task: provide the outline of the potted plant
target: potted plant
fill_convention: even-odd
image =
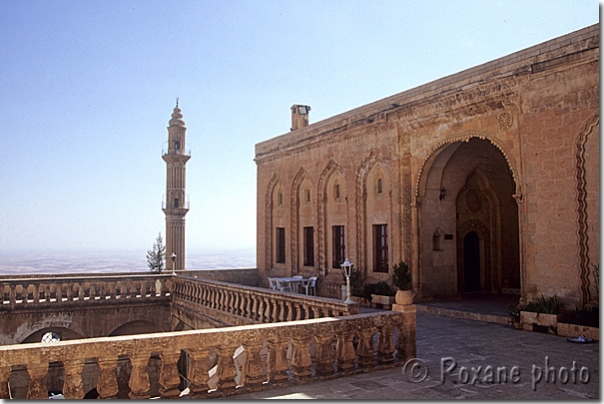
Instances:
[[[396,303],[400,305],[407,305],[412,304],[415,294],[412,289],[412,275],[408,266],[405,262],[402,261],[393,265],[392,284],[398,289],[395,296]]]
[[[370,294],[370,300],[373,307],[381,307],[380,306],[390,310],[390,306],[395,302],[395,297],[396,291],[391,285],[384,281],[378,281],[380,282],[364,285],[369,289],[368,291]]]

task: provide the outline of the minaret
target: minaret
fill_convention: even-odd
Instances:
[[[170,258],[173,252],[176,256],[174,263],[174,269],[179,270],[185,269],[185,216],[188,211],[188,204],[185,199],[186,165],[191,156],[185,149],[185,140],[186,128],[177,100],[168,128],[168,150],[164,152],[162,157],[167,165],[166,195],[163,210],[166,216],[166,230],[165,234],[166,252],[166,267],[167,271],[172,271],[172,262]]]

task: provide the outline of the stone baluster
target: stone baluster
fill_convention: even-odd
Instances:
[[[63,362],[65,371],[65,377],[62,390],[63,395],[67,399],[83,399],[85,394],[83,385],[82,374],[85,362],[83,358],[79,359],[69,360]]]
[[[12,366],[2,366],[0,369],[0,400],[10,399],[10,393],[8,387],[8,383],[10,376],[12,372]]]
[[[392,362],[394,361],[393,352],[394,354],[393,336],[394,326],[388,322],[384,322],[377,325],[378,332],[377,351],[377,359],[380,364]]]
[[[264,323],[264,307],[265,309],[264,297],[259,297],[257,298],[258,302],[258,312],[257,310],[258,316],[258,321],[262,323]]]
[[[180,384],[180,379],[179,375],[178,364],[181,354],[180,349],[175,349],[173,350],[165,350],[160,352],[161,366],[159,380],[159,385],[160,387],[159,392],[162,398],[175,398],[179,397],[180,392],[178,388]]]
[[[286,320],[288,321],[292,321],[293,319],[293,307],[291,302],[290,301],[286,301],[285,304],[287,308],[287,316]]]
[[[34,284],[33,287],[33,295],[32,297],[33,303],[38,303],[40,302],[39,289],[40,284]]]
[[[315,360],[316,362],[316,373],[320,375],[328,375],[334,373],[334,362],[335,356],[333,347],[334,333],[327,333],[325,334],[315,334],[316,348]]]
[[[73,288],[78,287],[78,299],[79,301],[83,301],[85,296],[85,292],[84,289],[83,284],[76,283]],[[75,293],[75,290],[74,291]]]
[[[287,369],[288,370],[287,350],[289,345],[288,341],[280,339],[272,339],[268,341],[268,364],[269,380],[272,382],[277,382],[288,379]]]
[[[295,320],[302,320],[303,318],[302,308],[300,304],[301,303],[296,302],[295,301],[294,306],[296,312],[296,316]]]
[[[311,307],[312,311],[314,320],[321,317],[321,311],[319,306],[312,305],[314,306]]]
[[[247,317],[246,309],[247,297],[248,295],[241,292],[240,294],[239,313],[241,316],[246,317]]]
[[[138,353],[130,356],[130,360],[132,367],[129,383],[128,385],[130,389],[129,395],[130,399],[146,399],[150,397],[150,383],[147,368],[150,357],[150,353]]]
[[[254,319],[253,308],[253,302],[251,294],[246,294],[245,305],[245,317],[249,319]]]
[[[250,297],[253,299],[252,310],[251,318],[254,320],[260,320],[260,313],[259,308],[260,302],[257,296],[253,295]]]
[[[303,334],[291,337],[293,348],[291,363],[292,365],[292,373],[296,379],[304,379],[310,377],[312,373],[310,369],[312,362],[310,354],[310,345],[312,341],[312,335],[305,335]]]
[[[366,368],[375,366],[375,352],[373,340],[376,330],[375,326],[370,325],[371,321],[363,322],[357,327],[358,343],[356,353],[358,366]]]
[[[263,315],[264,320],[262,321],[265,322],[271,322],[271,303],[270,298],[269,298],[265,296],[263,299],[264,303],[265,311]]]
[[[203,398],[203,396],[207,395],[209,377],[207,365],[207,359],[210,349],[208,348],[196,348],[194,349],[187,349],[187,352],[190,358],[188,373],[188,377],[191,384],[189,387],[193,398]]]
[[[403,318],[397,322],[396,327],[397,331],[396,350],[396,358],[402,360],[408,360],[416,357],[416,305],[394,305],[393,310],[399,311],[404,314]]]
[[[218,384],[217,382],[218,389],[222,391],[234,389],[237,384],[235,380],[237,373],[233,357],[234,352],[238,347],[238,345],[228,344],[230,345],[219,345],[215,348],[218,355],[217,373],[218,379]]]
[[[49,366],[48,362],[44,361],[44,362],[33,363],[27,364],[27,372],[29,376],[30,380],[27,395],[27,399],[48,399],[48,390],[46,384],[46,378],[48,371]]]
[[[260,354],[263,346],[262,341],[255,332],[250,334],[246,341],[242,344],[246,355],[242,370],[242,380],[241,384],[248,386],[256,386],[261,384],[266,380],[265,371],[265,367]]]
[[[272,299],[272,298],[268,300],[270,300],[272,308],[272,311],[270,321],[271,323],[278,322],[279,314],[279,307],[278,302],[276,299]]]
[[[302,303],[302,307],[304,311],[304,313],[302,318],[303,320],[307,320],[311,318],[310,314],[311,312],[310,306],[306,303]]]
[[[336,330],[336,337],[337,341],[336,346],[336,351],[337,367],[342,371],[346,371],[354,369],[356,356],[354,348],[353,341],[355,335],[355,331],[350,325],[344,324],[340,330]]]
[[[285,303],[283,300],[279,300],[278,302],[279,310],[279,314],[278,319],[277,321],[281,322],[285,321]]]
[[[119,391],[118,384],[116,377],[116,371],[118,359],[116,355],[115,357],[98,357],[97,362],[99,369],[99,375],[97,381],[97,391],[100,399],[108,399],[116,397]]]

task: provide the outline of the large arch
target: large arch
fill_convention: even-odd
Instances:
[[[79,339],[85,338],[85,336],[80,333],[69,328],[65,326],[53,325],[55,326],[44,326],[32,332],[20,342],[22,343],[37,343],[42,342],[42,338],[48,333],[53,333],[58,336],[60,341]]]
[[[520,239],[521,217],[518,204],[520,187],[518,171],[513,164],[514,159],[495,141],[483,133],[473,132],[449,138],[438,145],[423,163],[415,187],[415,221],[417,228],[414,242],[417,253],[413,270],[418,279],[416,285],[421,297],[456,296],[474,290],[491,293],[520,292],[523,267]],[[471,288],[464,287],[464,238],[472,232],[480,246],[480,277]],[[472,206],[480,200],[484,201],[481,206]]]
[[[135,320],[126,323],[118,327],[109,334],[109,336],[131,335],[162,332],[166,332],[160,326],[150,321],[144,320]]]

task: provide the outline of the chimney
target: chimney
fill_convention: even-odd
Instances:
[[[302,105],[294,105],[291,107],[292,115],[292,122],[291,131],[296,130],[309,125],[309,112],[312,108],[310,106]]]

